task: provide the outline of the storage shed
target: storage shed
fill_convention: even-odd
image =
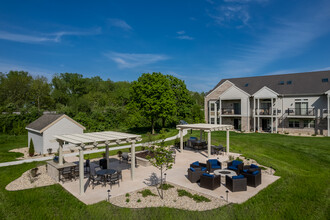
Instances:
[[[86,128],[71,118],[64,114],[45,114],[33,122],[26,126],[26,128],[28,131],[28,147],[30,147],[30,140],[32,139],[34,144],[35,152],[41,154],[47,154],[50,148],[52,152],[56,152],[59,147],[58,143],[54,139],[54,135],[77,134],[82,134],[85,129]],[[64,146],[64,148],[70,146]]]

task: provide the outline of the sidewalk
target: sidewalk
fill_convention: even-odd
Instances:
[[[25,163],[35,162],[40,161],[44,161],[53,159],[53,156],[47,156],[49,157],[35,158],[27,159],[15,161],[0,163],[0,167],[4,167],[8,166],[17,165]],[[126,146],[112,147],[111,150],[117,150],[129,148],[132,146],[130,145],[124,145]],[[94,153],[103,152],[105,151],[105,147],[104,149],[97,149],[86,152],[86,154]],[[64,154],[64,157],[69,157],[76,156],[80,153],[79,152],[75,152],[75,153]],[[165,139],[165,141],[169,141],[174,140],[177,138],[180,138],[178,133],[178,135],[173,136]],[[136,147],[143,146],[141,145],[146,143],[144,143],[140,143],[135,145]],[[153,141],[152,143],[159,143],[164,140]],[[184,137],[187,133],[187,130],[183,130],[183,133]]]

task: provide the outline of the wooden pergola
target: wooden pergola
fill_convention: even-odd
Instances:
[[[226,152],[228,155],[229,151],[229,131],[233,129],[233,126],[231,125],[223,125],[209,124],[202,123],[198,124],[190,124],[178,125],[176,126],[177,128],[180,132],[180,151],[183,152],[183,130],[185,129],[200,130],[200,139],[202,139],[202,137],[203,131],[208,133],[208,157],[210,157],[211,153],[211,132],[214,131],[221,131],[226,130]]]
[[[109,146],[112,145],[127,143],[131,143],[131,179],[134,180],[135,158],[135,143],[141,140],[141,136],[139,135],[118,132],[108,131],[104,132],[98,132],[78,134],[58,135],[54,136],[56,140],[59,144],[59,165],[63,165],[63,147],[64,143],[73,144],[73,148],[79,150],[79,178],[80,194],[84,194],[84,188],[83,184],[84,174],[84,165],[83,151],[90,148],[95,148],[101,145],[106,145],[106,153],[107,167],[109,170]]]

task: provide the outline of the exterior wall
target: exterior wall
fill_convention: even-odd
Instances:
[[[35,152],[39,154],[42,154],[43,152],[43,138],[42,134],[36,132],[30,131],[28,131],[28,147],[30,147],[30,140],[32,139],[34,146]]]
[[[241,117],[241,131],[244,131],[249,132],[248,125],[250,122],[250,117],[244,116],[246,117]],[[251,129],[251,126],[250,127]]]
[[[208,104],[210,100],[218,100],[220,95],[225,91],[233,85],[229,82],[224,82],[209,94],[205,97],[204,101],[205,117],[205,122],[208,123],[209,123],[209,117],[208,110],[209,106]]]
[[[52,126],[47,129],[43,134],[43,154],[47,153],[47,149],[51,148],[53,153],[57,151],[59,146],[58,142],[54,141],[54,135],[74,134],[81,134],[83,133],[83,129],[79,126],[66,118],[63,118]],[[64,149],[66,149],[72,146],[73,145],[64,145]]]

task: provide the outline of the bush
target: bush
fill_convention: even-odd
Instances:
[[[31,138],[30,140],[29,155],[31,157],[34,155],[35,151],[33,141]]]
[[[161,189],[161,186],[163,190],[167,190],[171,188],[174,188],[174,186],[169,184],[163,184],[158,188]]]
[[[210,202],[211,200],[203,196],[196,194],[192,195],[191,193],[186,191],[186,190],[181,189],[177,189],[178,195],[179,197],[186,196],[190,198],[191,198],[198,203],[201,202]]]
[[[138,192],[138,193],[142,194],[143,197],[152,196],[157,196],[155,194],[150,191],[150,189],[146,189]]]

